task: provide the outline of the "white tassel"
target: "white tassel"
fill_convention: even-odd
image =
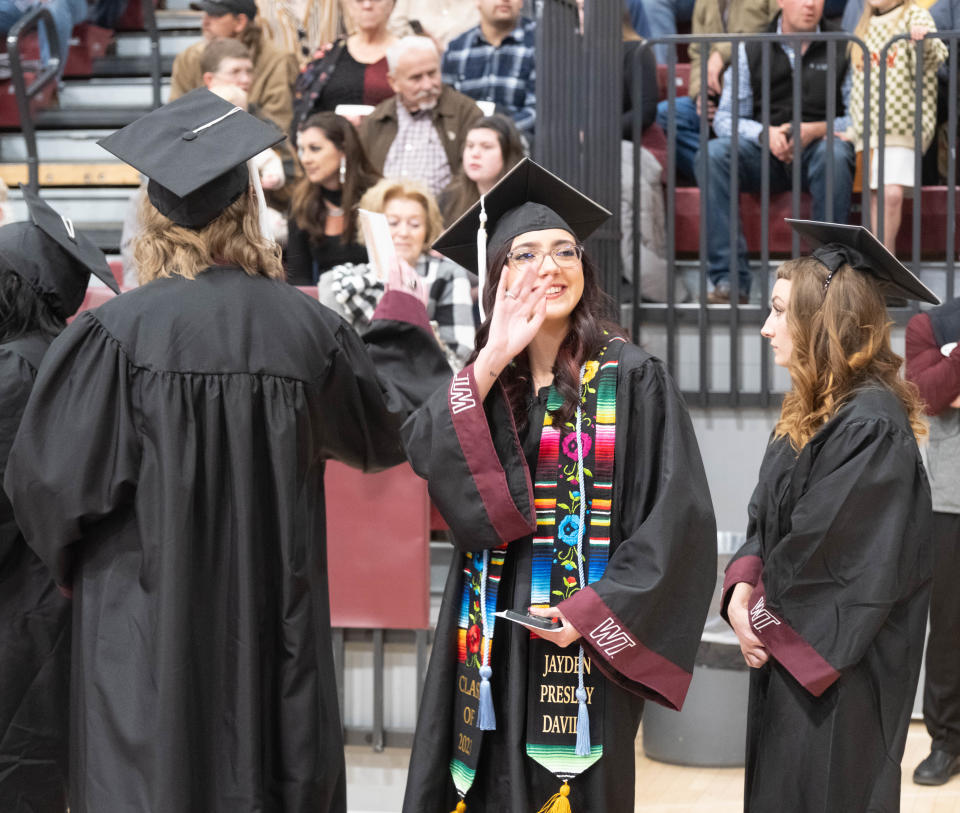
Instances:
[[[478,301],[480,318],[481,324],[485,319],[485,315],[483,303],[483,299],[487,274],[487,235],[485,227],[487,220],[487,215],[485,209],[485,204],[484,195],[480,195],[480,213],[479,215],[480,225],[477,232],[477,260],[479,283],[479,294]]]
[[[269,242],[273,242],[265,198],[258,171],[252,158],[247,161],[248,174],[256,195],[258,210],[258,218],[261,235],[263,239]]]

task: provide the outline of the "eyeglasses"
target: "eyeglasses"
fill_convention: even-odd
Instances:
[[[581,245],[568,245],[558,246],[548,252],[539,249],[527,248],[512,252],[507,255],[507,261],[513,269],[524,272],[532,268],[537,271],[541,268],[547,254],[551,256],[558,267],[567,268],[576,266],[582,258],[583,249]]]

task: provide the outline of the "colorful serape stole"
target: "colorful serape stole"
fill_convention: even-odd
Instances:
[[[479,709],[482,680],[481,669],[489,659],[498,589],[506,550],[505,546],[494,550],[464,554],[463,589],[458,629],[457,682],[455,693],[455,717],[452,755],[450,769],[454,783],[461,800],[473,784],[483,733],[479,725]],[[484,582],[484,560],[486,556],[486,579]]]
[[[537,528],[533,540],[531,605],[548,608],[559,603],[602,576],[608,563],[613,489],[617,376],[622,339],[611,339],[597,360],[587,362],[582,373],[579,436],[574,421],[556,427],[550,414],[561,405],[562,397],[551,387],[542,434],[534,488]],[[563,649],[532,634],[529,653],[530,675],[528,682],[526,753],[564,783],[559,792],[542,810],[569,810],[567,781],[588,769],[603,756],[604,679],[587,658],[573,647]]]

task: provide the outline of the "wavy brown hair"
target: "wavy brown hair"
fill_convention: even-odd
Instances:
[[[610,317],[614,309],[613,301],[599,286],[597,268],[585,251],[581,260],[583,270],[584,286],[581,298],[571,313],[569,331],[558,351],[553,370],[555,386],[563,397],[563,404],[553,414],[554,420],[564,424],[572,419],[580,396],[579,387],[580,368],[585,361],[595,358],[611,336],[623,336],[623,331]],[[533,388],[533,380],[525,350],[501,372],[499,379],[507,394],[517,428],[522,430],[527,424],[527,412]],[[486,318],[476,333],[474,352],[467,363],[472,363],[487,340],[497,287],[513,243],[511,239],[496,252],[488,264],[489,270],[482,295]]]
[[[346,175],[342,190],[341,207],[344,211],[344,228],[340,238],[343,243],[352,241],[356,226],[356,207],[363,194],[382,177],[368,159],[355,128],[347,119],[332,112],[326,111],[310,115],[298,128],[297,133],[313,128],[318,128],[323,131],[324,135],[346,158]],[[304,173],[293,189],[290,214],[300,229],[306,232],[316,243],[321,243],[326,239],[325,228],[327,209],[323,199],[321,185],[311,183]]]
[[[144,193],[140,206],[141,233],[134,242],[134,253],[140,285],[157,278],[178,275],[192,280],[211,265],[237,265],[252,276],[264,276],[275,279],[285,278],[278,244],[264,238],[260,230],[258,208],[252,187],[246,191],[214,220],[200,229],[192,229],[177,225],[158,211]]]
[[[900,376],[903,359],[892,350],[890,342],[890,321],[881,290],[869,275],[855,271],[848,265],[841,266],[833,276],[825,293],[828,269],[815,257],[803,257],[785,262],[778,270],[777,278],[792,282],[786,312],[793,348],[788,366],[793,386],[784,398],[775,436],[787,436],[795,450],[800,451],[823,424],[827,422],[858,388],[870,383],[879,383],[895,394],[901,402],[917,439],[927,434],[922,415],[922,402],[915,386]]]

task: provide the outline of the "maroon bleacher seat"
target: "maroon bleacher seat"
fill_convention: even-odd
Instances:
[[[81,23],[74,27],[72,36],[78,41],[69,48],[67,61],[64,70],[64,76],[74,78],[84,78],[92,76],[94,61],[105,56],[108,47],[113,38],[113,31],[88,23]]]
[[[689,92],[690,66],[689,62],[678,62],[676,66],[675,79],[676,91],[675,93],[677,98],[687,96]],[[666,100],[667,96],[667,82],[668,74],[667,65],[657,64],[657,81],[660,101]]]

